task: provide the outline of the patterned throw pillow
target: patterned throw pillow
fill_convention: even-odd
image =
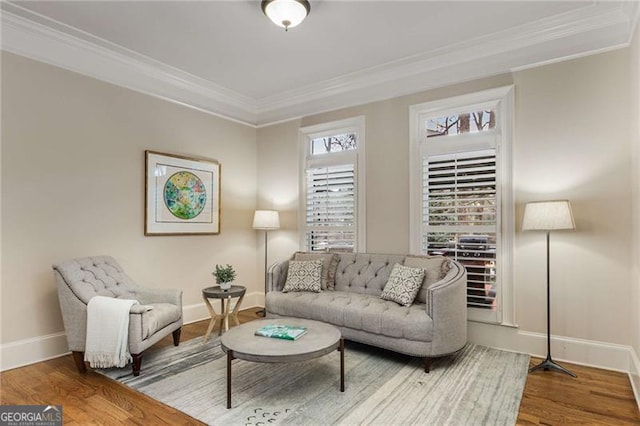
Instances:
[[[381,299],[393,301],[404,306],[410,306],[413,302],[422,284],[424,276],[424,270],[420,268],[413,268],[401,265],[396,263],[393,268],[388,281],[385,286],[381,295]]]
[[[289,266],[286,281],[282,292],[299,291],[321,292],[321,276],[323,261],[324,260],[320,259],[319,260],[309,261],[297,261],[293,260],[289,261]]]
[[[332,253],[314,253],[296,252],[294,255],[294,260],[300,261],[317,260],[322,259],[323,263],[321,279],[321,290],[333,290],[335,282],[335,274],[339,260],[339,255]]]

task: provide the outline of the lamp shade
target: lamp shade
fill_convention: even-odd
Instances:
[[[306,0],[263,0],[261,3],[261,7],[265,15],[273,22],[277,25],[286,29],[295,27],[301,23],[306,17],[310,11],[310,3]]]
[[[271,210],[256,210],[254,215],[253,224],[253,229],[262,230],[272,230],[279,229],[280,226],[279,221],[279,215],[277,211]]]
[[[575,229],[575,224],[569,200],[554,200],[552,201],[545,201],[531,202],[526,204],[522,226],[522,230],[560,230]]]

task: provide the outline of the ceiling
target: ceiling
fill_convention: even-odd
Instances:
[[[6,50],[252,125],[262,125],[345,106],[381,99],[628,45],[638,14],[638,2],[551,1],[509,2],[461,1],[365,1],[311,0],[311,13],[301,25],[286,32],[273,24],[262,14],[259,1],[15,1],[2,3],[2,48]]]

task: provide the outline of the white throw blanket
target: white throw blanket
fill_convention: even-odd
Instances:
[[[85,355],[84,359],[89,362],[92,368],[123,367],[132,360],[128,347],[129,312],[132,306],[138,304],[137,300],[119,299],[100,296],[95,296],[89,300],[87,307],[87,321]]]

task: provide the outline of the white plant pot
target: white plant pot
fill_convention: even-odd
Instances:
[[[232,282],[224,282],[219,284],[221,289],[224,290],[229,290],[231,288],[232,284]]]

